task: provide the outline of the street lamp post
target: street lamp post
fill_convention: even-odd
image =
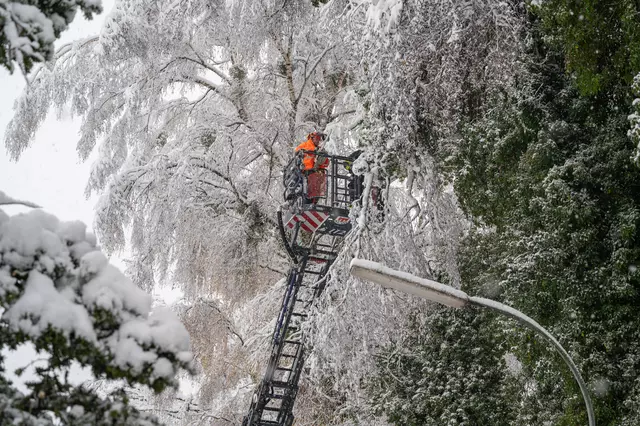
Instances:
[[[513,318],[526,326],[540,333],[550,341],[568,366],[579,386],[586,406],[589,426],[595,426],[595,417],[591,400],[584,382],[577,367],[569,355],[555,338],[545,329],[535,321],[518,310],[493,300],[477,297],[469,296],[465,292],[443,284],[407,273],[390,269],[379,263],[361,259],[353,259],[350,265],[350,273],[357,277],[374,282],[385,288],[390,288],[449,306],[449,307],[460,308],[470,305],[480,306],[492,309]]]

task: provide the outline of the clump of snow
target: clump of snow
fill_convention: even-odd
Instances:
[[[403,0],[368,0],[369,4],[366,15],[367,19],[367,23],[375,29],[388,33],[398,25],[403,5]]]
[[[97,341],[92,322],[86,309],[70,300],[67,294],[57,291],[52,280],[48,277],[36,271],[30,271],[23,294],[2,316],[2,320],[6,322],[15,330],[20,330],[34,338],[38,337],[50,326],[62,331],[67,336],[72,333],[92,342]]]
[[[594,394],[597,396],[601,398],[605,397],[609,391],[611,386],[610,382],[607,379],[603,378],[599,378],[594,381],[593,386]]]
[[[58,227],[57,219],[54,217],[38,210],[35,210],[27,214],[15,216],[10,220],[3,223],[0,229],[0,252],[14,252],[23,257],[32,257],[38,252],[43,252],[52,257],[56,257],[63,251],[64,247],[61,241],[53,231]]]
[[[136,320],[123,324],[118,332],[109,340],[108,344],[115,355],[115,363],[124,368],[130,368],[137,372],[142,371],[146,364],[153,364],[153,377],[160,378],[170,378],[175,374],[175,370],[171,362],[166,358],[157,356],[157,352],[172,352],[181,363],[191,363],[192,355],[189,349],[189,335],[174,313],[167,308],[158,308],[146,321]],[[160,350],[145,350],[153,345]]]
[[[80,221],[73,221],[59,224],[58,234],[64,240],[73,243],[84,241],[86,237],[86,225]]]
[[[17,281],[16,279],[12,277],[6,269],[0,269],[0,298],[5,297],[6,293],[17,293],[18,289],[15,285]],[[0,264],[2,261],[0,257]]]
[[[86,226],[80,222],[61,222],[53,216],[39,210],[34,210],[27,213],[9,217],[0,210],[0,320],[14,331],[21,331],[34,340],[53,329],[68,338],[82,338],[108,357],[112,366],[138,375],[150,371],[152,380],[162,378],[171,381],[180,367],[190,368],[192,358],[188,333],[175,314],[165,307],[151,313],[152,297],[137,287],[115,267],[109,264],[107,258],[96,245],[95,236],[86,232]],[[99,321],[92,315],[106,311],[115,322],[113,333],[97,333],[94,327]]]
[[[86,306],[97,306],[114,312],[118,317],[125,318],[124,311],[146,316],[150,310],[152,302],[152,297],[137,287],[115,267],[106,263],[106,258],[100,252],[101,258],[93,253],[89,253],[81,259],[80,276],[85,278],[92,277],[84,286],[82,293],[82,300]],[[97,266],[101,268],[96,270]]]
[[[96,251],[92,253],[88,253],[81,258],[80,269],[80,275],[85,277],[90,276],[94,276],[108,265],[108,260],[104,254]]]
[[[83,407],[79,405],[73,405],[75,406],[69,408],[69,414],[75,417],[79,417],[83,415],[84,415],[85,412]]]
[[[150,338],[158,345],[172,352],[176,352],[180,356],[185,356],[189,348],[189,334],[179,320],[175,313],[168,308],[164,307],[159,307],[153,311],[149,318],[150,330]]]

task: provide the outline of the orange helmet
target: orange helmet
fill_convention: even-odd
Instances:
[[[307,135],[308,140],[309,138],[313,143],[317,145],[321,143],[320,142],[325,140],[326,136],[326,135],[320,132],[313,132]]]

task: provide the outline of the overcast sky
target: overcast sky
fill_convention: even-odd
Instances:
[[[4,68],[0,68],[0,135],[2,139],[0,150],[0,190],[13,197],[34,202],[64,220],[81,220],[91,226],[93,219],[93,209],[96,199],[86,200],[84,196],[84,189],[92,161],[81,164],[75,152],[80,122],[68,118],[57,121],[54,115],[50,115],[38,132],[32,147],[25,151],[18,163],[10,162],[4,146],[4,132],[13,114],[13,104],[25,86],[25,79],[18,70],[12,76]],[[115,0],[103,0],[104,12],[90,21],[85,20],[80,13],[70,25],[70,29],[63,33],[61,39],[57,41],[56,46],[99,33],[101,27]],[[4,208],[10,213],[15,213],[19,208]]]

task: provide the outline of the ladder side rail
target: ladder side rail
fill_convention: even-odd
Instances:
[[[276,324],[273,335],[273,341],[277,344],[280,340],[280,333],[288,307],[290,298],[297,280],[297,274],[298,272],[295,267],[290,270],[289,277],[287,287],[283,300],[281,308]]]
[[[271,354],[264,377],[253,399],[248,416],[245,420],[248,420],[247,426],[252,426],[257,425],[262,418],[264,409],[269,401],[268,395],[274,373],[278,366],[285,343],[285,338],[278,339],[279,330],[277,324],[273,337]],[[292,276],[288,289],[291,288],[291,292],[287,292],[283,298],[283,304],[280,312],[283,317],[284,323],[282,329],[286,330],[295,308],[297,293],[303,280],[305,267],[308,260],[304,257],[299,269],[292,268]]]
[[[281,312],[285,311],[283,319],[284,325],[282,329],[286,330],[295,310],[297,294],[304,277],[304,270],[307,263],[307,259],[305,256],[296,272],[296,279],[287,305],[283,305]],[[286,339],[283,338],[276,342],[274,335],[274,341],[273,341],[271,357],[270,358],[269,367],[273,366],[273,370],[275,370]],[[272,380],[270,376],[268,380]]]
[[[304,359],[304,349],[301,345],[289,382],[290,385],[288,391],[282,401],[280,414],[278,418],[282,426],[286,426],[288,420],[293,420],[293,410],[298,391],[298,384],[303,367]]]
[[[284,226],[282,214],[282,210],[278,208],[277,215],[277,220],[281,238],[287,252],[294,263],[294,264],[298,264],[298,260],[296,255],[292,246],[289,242],[287,236]],[[297,229],[294,229],[294,236],[297,237]],[[296,223],[298,229],[300,224]]]

